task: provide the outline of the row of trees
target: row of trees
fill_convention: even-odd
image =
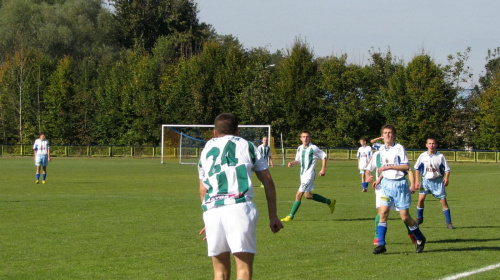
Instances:
[[[120,0],[110,1],[114,9],[105,8],[99,0],[2,0],[0,4],[0,143],[31,143],[39,131],[45,131],[53,144],[159,145],[160,139],[160,125],[166,123],[210,124],[220,112],[235,112],[244,124],[271,124],[274,132],[282,132],[286,146],[296,146],[298,133],[304,128],[312,131],[317,145],[342,147],[355,146],[360,136],[376,137],[383,123],[394,123],[398,129],[398,140],[410,148],[422,148],[428,135],[439,137],[442,147],[455,148],[500,149],[500,65],[499,48],[488,54],[485,74],[473,90],[464,91],[459,85],[471,79],[466,63],[470,49],[448,56],[449,65],[438,65],[424,50],[407,63],[393,56],[390,51],[370,50],[370,57],[365,66],[349,63],[347,55],[316,57],[307,43],[298,37],[290,49],[272,53],[264,48],[244,49],[232,35],[218,35],[209,24],[198,22],[196,2],[189,0]]]

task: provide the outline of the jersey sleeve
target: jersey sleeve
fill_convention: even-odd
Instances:
[[[441,153],[441,163],[439,169],[440,172],[442,176],[446,175],[444,174],[451,171],[449,164],[447,162],[446,158]]]
[[[420,174],[424,174],[425,167],[423,162],[422,161],[422,155],[424,154],[421,154],[418,158],[414,166],[415,171],[419,171],[422,173]]]
[[[314,154],[316,157],[322,160],[326,158],[326,153],[319,148],[320,147],[314,146],[313,148]]]

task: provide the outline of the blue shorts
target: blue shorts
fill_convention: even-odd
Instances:
[[[46,155],[36,155],[35,166],[47,166],[48,164],[48,155],[44,154]]]
[[[422,178],[421,187],[419,194],[422,195],[432,194],[434,197],[440,200],[445,199],[447,194],[444,185],[443,181],[443,177],[439,177],[435,179],[428,179]]]
[[[411,205],[411,194],[407,180],[404,177],[400,179],[389,179],[383,178],[381,182],[382,190],[382,195],[380,199],[380,204],[384,206],[395,207],[400,210],[409,209]]]

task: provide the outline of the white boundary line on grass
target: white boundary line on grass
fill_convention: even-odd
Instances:
[[[498,264],[491,265],[486,267],[471,271],[467,272],[461,273],[444,278],[441,280],[453,280],[461,278],[475,274],[480,273],[491,270],[493,270],[500,267],[500,263],[496,263]]]

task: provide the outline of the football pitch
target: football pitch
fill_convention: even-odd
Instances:
[[[31,157],[19,158],[0,158],[1,179],[0,186],[0,279],[212,279],[211,261],[206,255],[206,244],[198,234],[203,227],[196,166],[173,163],[160,164],[160,159],[103,158],[56,158],[49,164],[46,184],[35,185],[35,168]],[[425,206],[425,222],[420,226],[427,240],[424,252],[417,255],[397,212],[391,212],[388,223],[387,242],[387,254],[372,255],[375,208],[374,191],[362,192],[356,161],[328,161],[326,177],[316,177],[316,193],[337,200],[336,211],[332,215],[326,205],[304,199],[294,220],[283,224],[285,228],[273,235],[269,228],[264,192],[254,175],[255,201],[260,213],[257,234],[257,252],[254,265],[254,279],[440,279],[494,265],[497,267],[460,279],[500,279],[500,246],[500,164],[463,164],[451,163],[450,185],[447,189],[454,230],[447,230],[439,201],[428,195]],[[270,169],[277,187],[278,212],[280,217],[286,216],[290,211],[299,183],[299,168],[279,166]],[[410,214],[416,218],[416,203],[418,196],[414,194]],[[231,280],[235,278],[233,268]]]

